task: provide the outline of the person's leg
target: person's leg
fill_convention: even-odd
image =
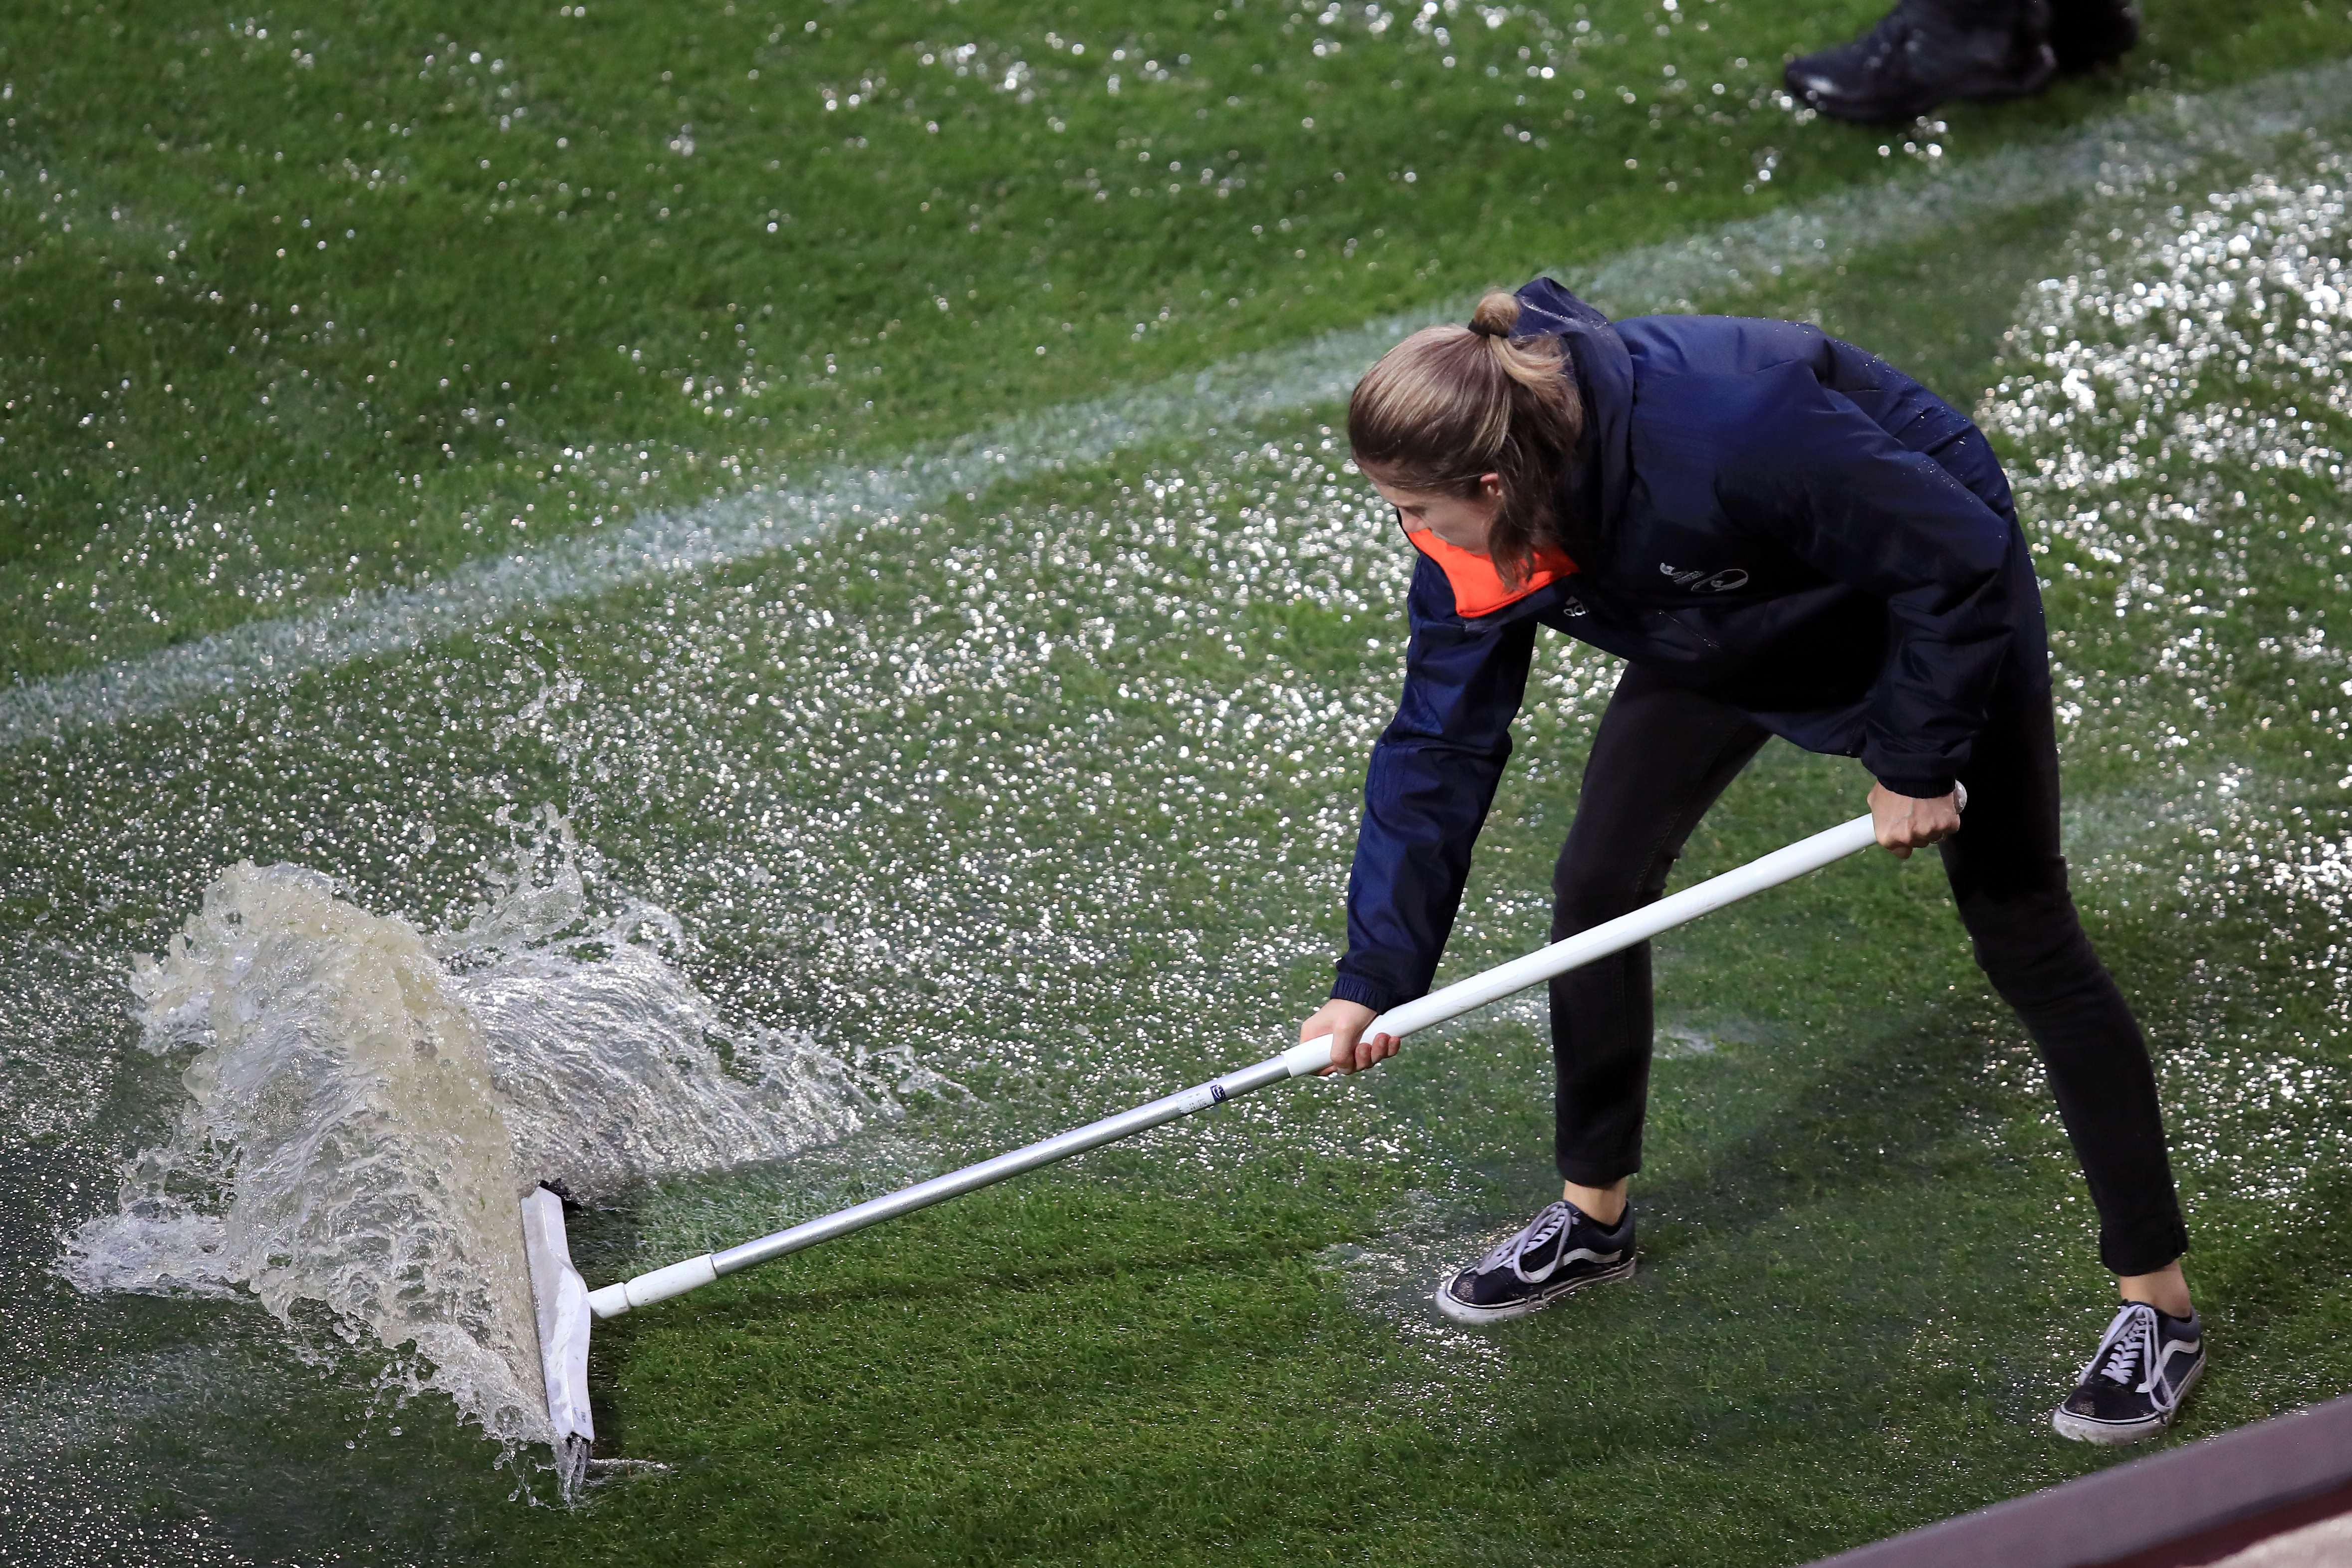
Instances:
[[[1941,846],[1948,875],[1979,965],[2000,995],[2017,1010],[2041,1051],[2063,1122],[2082,1165],[2101,1221],[2100,1255],[2122,1281],[2126,1294],[2181,1316],[2189,1307],[2176,1265],[2187,1248],[2186,1231],[2173,1183],[2152,1067],[2143,1035],[2118,988],[2089,944],[2071,899],[2059,840],[2059,779],[2050,690],[2035,668],[2014,668],[2003,677],[1988,723],[1961,777],[1970,797],[1960,831]]]
[[[1979,965],[2035,1039],[2101,1220],[2100,1250],[2124,1300],[2070,1393],[2051,1414],[2052,1426],[2062,1437],[2100,1444],[2140,1442],[2167,1431],[2206,1366],[2209,1344],[2179,1265],[2188,1239],[2170,1171],[2155,1077],[2144,1038],[2124,998],[2086,939],[2069,894],[2059,839],[2059,773],[2046,659],[2037,618],[2021,634],[1962,779],[1970,796],[1959,831],[1942,844],[1946,868]]]
[[[1769,737],[1762,727],[1733,709],[1629,665],[1603,716],[1585,770],[1575,817],[1555,872],[1552,940],[1559,940],[1658,899],[1691,831]],[[1651,955],[1646,942],[1556,978],[1549,985],[1549,1008],[1558,1082],[1556,1160],[1571,1200],[1602,1224],[1614,1223],[1622,1209],[1623,1179],[1638,1169],[1653,1040]]]
[[[1550,1008],[1558,1083],[1556,1152],[1564,1196],[1467,1267],[1451,1270],[1437,1287],[1436,1305],[1456,1322],[1481,1326],[1524,1316],[1588,1286],[1632,1278],[1635,1267],[1634,1217],[1625,1201],[1625,1178],[1638,1168],[1652,1040],[1650,956],[1645,943],[1552,980]],[[1656,900],[1693,826],[1767,738],[1765,730],[1734,710],[1628,666],[1603,716],[1584,773],[1576,815],[1555,873],[1554,941]]]

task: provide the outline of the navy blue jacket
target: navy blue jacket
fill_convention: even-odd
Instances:
[[[1349,900],[1349,948],[1331,994],[1383,1009],[1426,991],[1458,908],[1472,848],[1506,762],[1538,626],[1550,626],[1744,711],[1771,731],[1812,752],[1857,757],[1890,790],[1922,799],[1948,793],[1984,721],[1992,682],[2011,650],[2043,656],[2038,589],[2005,477],[1985,438],[1967,418],[1887,363],[1801,323],[1725,318],[1654,316],[1612,324],[1549,278],[1525,287],[1517,336],[1559,335],[1584,398],[1586,434],[1559,497],[1580,569],[1480,617],[1461,615],[1447,571],[1424,554],[1407,598],[1411,634],[1401,709],[1373,750]]]

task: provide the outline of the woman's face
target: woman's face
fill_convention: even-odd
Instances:
[[[1488,554],[1488,529],[1500,507],[1503,495],[1498,473],[1481,475],[1479,493],[1468,497],[1404,489],[1367,473],[1378,493],[1398,510],[1407,533],[1429,530],[1449,545],[1482,556]]]

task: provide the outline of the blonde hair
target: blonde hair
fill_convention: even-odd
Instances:
[[[1473,497],[1489,471],[1499,476],[1502,501],[1489,529],[1488,550],[1504,582],[1517,588],[1533,570],[1538,549],[1564,549],[1566,529],[1554,496],[1581,434],[1583,413],[1574,380],[1565,373],[1563,347],[1556,337],[1511,340],[1522,307],[1514,295],[1496,289],[1483,296],[1468,327],[1437,326],[1413,334],[1384,354],[1353,390],[1348,415],[1349,439],[1358,465],[1383,483],[1423,493]]]

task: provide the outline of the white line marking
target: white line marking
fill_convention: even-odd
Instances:
[[[1138,444],[1186,441],[1343,400],[1368,362],[1409,330],[1460,317],[1467,302],[1454,301],[1282,349],[1239,357],[1191,375],[1016,419],[948,448],[882,466],[826,471],[807,486],[764,487],[679,510],[646,513],[617,528],[458,566],[425,587],[369,591],[293,616],[253,622],[168,649],[0,692],[0,747],[167,711],[190,702],[268,686],[308,671],[396,652],[644,580],[752,558],[855,519],[895,517],[1012,480],[1095,463]],[[2206,158],[2256,152],[2270,140],[2343,117],[2352,99],[2352,61],[2336,61],[2204,95],[2153,98],[2055,142],[2018,145],[1920,177],[1896,180],[1688,239],[1639,248],[1581,273],[1580,291],[1616,316],[1732,298],[1759,278],[1836,264],[1879,247],[1917,241],[1990,214],[2075,194],[2111,194],[2179,174]]]

